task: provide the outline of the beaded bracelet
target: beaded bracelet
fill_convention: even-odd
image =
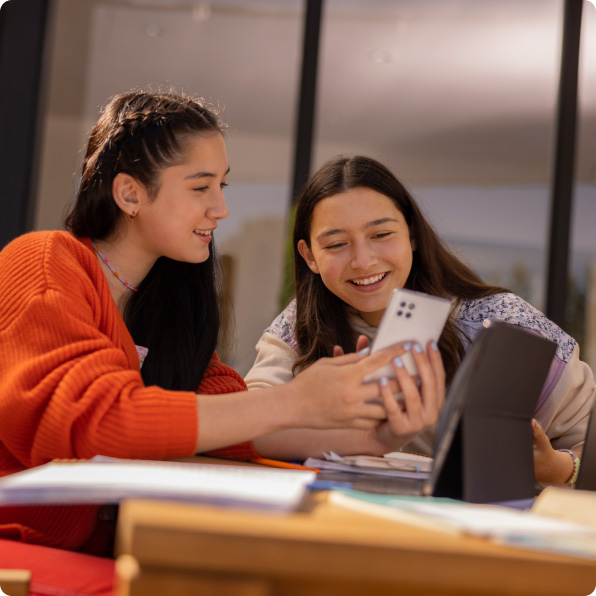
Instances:
[[[579,456],[572,451],[568,449],[558,449],[559,452],[563,452],[568,453],[571,455],[573,463],[573,471],[568,479],[565,484],[575,485],[579,472],[580,464],[580,460]]]

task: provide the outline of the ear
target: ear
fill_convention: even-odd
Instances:
[[[117,174],[112,183],[112,193],[114,200],[120,209],[127,215],[131,217],[135,217],[139,210],[141,203],[141,195],[145,192],[143,186],[134,178],[128,174],[122,172]]]
[[[313,256],[305,240],[301,239],[297,244],[297,248],[300,254],[306,263],[313,273],[318,274],[320,273],[319,269]]]

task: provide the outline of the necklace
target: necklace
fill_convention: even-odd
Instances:
[[[134,292],[137,292],[137,289],[132,286],[126,281],[121,278],[118,272],[114,270],[109,261],[102,253],[99,248],[92,241],[92,245],[94,249],[99,256],[109,269],[114,275],[125,287]]]

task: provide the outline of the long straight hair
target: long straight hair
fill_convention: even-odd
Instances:
[[[150,199],[155,199],[159,189],[161,174],[165,168],[182,163],[189,141],[198,135],[223,134],[226,129],[214,110],[198,100],[168,92],[156,93],[132,91],[114,96],[104,108],[90,135],[82,169],[80,186],[73,205],[64,222],[65,228],[77,236],[93,238],[99,242],[115,231],[123,213],[112,198],[112,182],[117,174],[123,172],[133,177],[147,189]],[[142,375],[146,385],[158,385],[167,389],[196,391],[212,356],[218,340],[220,321],[218,298],[220,285],[217,252],[212,241],[208,260],[198,264],[178,262],[166,257],[159,258],[135,292],[128,297],[124,310],[124,320],[136,344],[146,347],[149,351],[142,368]]]
[[[472,299],[507,291],[506,289],[486,284],[445,246],[408,191],[388,169],[376,160],[363,156],[339,156],[325,163],[310,179],[298,198],[293,235],[294,259],[294,276],[297,306],[296,325],[296,337],[299,349],[299,357],[294,365],[294,372],[305,368],[323,356],[332,356],[333,345],[340,345],[346,352],[355,350],[357,335],[349,324],[347,305],[324,285],[320,276],[312,272],[298,251],[297,244],[302,238],[311,249],[310,232],[314,209],[323,199],[360,187],[371,189],[391,199],[404,217],[415,245],[412,267],[404,287],[443,298]],[[439,341],[448,383],[453,376],[465,352],[463,343],[456,331],[454,322],[448,319]]]

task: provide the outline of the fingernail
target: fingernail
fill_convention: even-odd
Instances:
[[[406,351],[410,350],[411,346],[411,342],[408,342],[403,346]]]
[[[370,353],[370,349],[371,348],[367,347],[358,352],[359,355],[362,356],[368,355],[369,351]]]
[[[383,376],[380,380],[381,387],[382,386],[387,386],[388,382],[388,380],[387,378]]]
[[[418,353],[420,353],[424,350],[422,350],[422,346],[418,343],[417,342],[414,346],[414,350]]]
[[[422,384],[422,382],[420,378],[418,378],[416,382],[416,384],[419,388]]]
[[[394,360],[394,364],[399,368],[403,367],[403,362],[401,358],[400,357],[396,357]]]
[[[436,351],[438,350],[438,346],[437,342],[433,341],[431,345],[432,349]]]

